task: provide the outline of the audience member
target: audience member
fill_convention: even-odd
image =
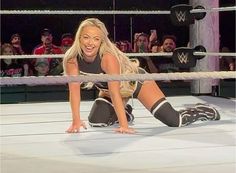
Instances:
[[[220,60],[220,70],[223,71],[235,71],[235,63],[236,59],[232,57],[222,57]],[[224,46],[224,47],[221,48],[221,52],[226,52],[224,53],[230,52],[230,49],[229,48]]]
[[[48,29],[46,28],[41,31],[41,37],[42,45],[35,48],[33,52],[33,54],[63,54],[62,50],[57,46],[53,44],[53,37],[51,31]],[[60,58],[50,58],[50,55],[47,59],[49,66],[49,75],[59,75],[62,73],[63,69],[61,63],[62,63],[62,59]],[[35,68],[36,59],[34,59],[31,64],[34,66],[34,70]]]
[[[70,33],[64,33],[61,38],[61,47],[60,47],[62,51],[62,52],[64,55],[66,51],[72,46],[73,42],[73,35]]]
[[[157,58],[154,63],[157,64],[158,70],[158,72],[174,72],[179,71],[179,68],[175,66],[175,65],[172,60],[172,59],[165,56],[166,57],[161,58]],[[173,35],[164,35],[162,41],[161,51],[159,52],[168,52],[166,53],[173,52],[175,50],[176,46],[176,37]]]
[[[16,33],[12,35],[10,41],[12,46],[13,46],[15,56],[16,55],[21,55],[25,54],[23,49],[22,48],[21,42],[21,38],[20,34]],[[29,62],[31,62],[27,59],[18,59],[18,63],[20,63],[24,68],[24,76],[28,76],[29,72]]]
[[[150,48],[149,35],[145,33],[135,33],[134,38],[134,46],[133,51],[136,53],[150,53],[150,49],[148,48]],[[136,58],[139,60],[140,66],[140,67],[144,68],[147,72],[152,72],[151,66],[149,65],[150,61],[152,61],[150,57],[146,56],[142,56],[141,58],[140,56]]]
[[[162,51],[165,52],[173,52],[176,47],[176,37],[173,35],[164,35],[162,41],[163,39],[162,43],[163,41],[162,47]]]
[[[148,34],[144,33],[135,33],[134,38],[134,49],[133,47],[134,52],[141,53],[149,52],[149,38]]]
[[[131,43],[127,40],[122,40],[118,42],[116,42],[117,47],[123,52],[126,53],[131,53],[132,52],[132,48]]]
[[[37,59],[34,66],[34,70],[35,70],[34,72],[35,76],[47,76],[49,72],[49,63],[47,59]]]
[[[156,53],[161,51],[161,47],[157,32],[157,31],[155,28],[154,30],[150,30],[149,44],[149,48],[152,53]]]
[[[150,52],[155,53],[160,50],[160,47],[156,30],[151,30],[150,38],[147,34],[140,33],[136,34],[134,44],[135,42],[134,49],[135,51],[141,53],[143,52],[147,53]],[[144,56],[146,57],[142,57],[138,58],[140,62],[142,68],[151,73],[156,73],[158,72],[157,63],[155,63],[157,59],[157,57],[152,57]],[[156,51],[153,50],[156,49]]]
[[[153,43],[151,43],[150,48],[151,52],[153,53],[157,53],[162,51],[162,48],[159,42],[160,41],[156,41]]]
[[[21,45],[21,37],[17,32],[15,35],[14,33],[11,37],[10,42],[11,40],[11,44],[13,47],[15,56],[16,55],[23,55],[24,53],[24,52]]]
[[[7,58],[9,59],[1,59],[1,77],[20,77],[24,75],[24,69],[22,65],[17,62],[17,59],[13,59]],[[14,55],[14,49],[12,45],[8,43],[6,43],[1,46],[1,55]]]

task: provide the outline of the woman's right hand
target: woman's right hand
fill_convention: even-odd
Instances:
[[[79,121],[77,122],[73,122],[71,126],[65,131],[68,133],[79,133],[80,131],[80,129],[81,125],[84,129],[88,129],[87,128],[84,122],[83,121]]]
[[[118,127],[120,128],[116,128],[115,131],[116,132],[124,134],[134,134],[135,132],[136,131],[132,128],[126,127],[128,128],[122,127]]]

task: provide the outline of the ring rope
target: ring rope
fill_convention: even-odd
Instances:
[[[65,15],[65,14],[69,15],[82,14],[98,14],[102,15],[113,14],[124,14],[135,15],[140,14],[138,15],[154,14],[152,15],[159,14],[171,14],[171,12],[170,11],[160,10],[142,11],[144,10],[132,10],[128,11],[124,10],[2,10],[1,9],[0,14],[20,14],[18,15],[25,14],[39,14],[54,15],[58,15],[62,14]],[[226,11],[234,11],[236,10],[236,6],[232,6],[230,7],[222,7],[207,9],[193,9],[189,12],[192,13],[213,12]]]
[[[41,55],[0,55],[0,59],[23,59],[40,58],[63,58],[64,56],[64,54],[45,54]],[[194,52],[193,55],[198,56],[219,56],[224,57],[226,56],[236,58],[236,53],[226,52]],[[126,53],[127,56],[135,57],[152,56],[157,56],[168,57],[170,58],[173,54],[174,53],[169,53],[165,52],[167,53]]]
[[[225,56],[236,57],[236,53],[232,52],[194,52],[193,55],[198,56],[219,56],[224,57]]]
[[[71,82],[92,82],[96,83],[97,82],[118,81],[135,81],[156,80],[154,81],[161,80],[177,80],[210,79],[235,79],[236,77],[236,72],[234,71],[222,71],[218,72],[214,71],[215,72],[186,72],[168,73],[136,74],[120,75],[98,74],[91,75],[81,76],[83,75],[77,76],[43,76],[35,77],[37,76],[25,77],[1,77],[0,80],[0,85],[19,85],[26,84],[30,85],[55,84],[63,84]]]
[[[0,10],[0,14],[37,14],[54,15],[58,15],[63,14],[63,15],[67,14],[68,15],[85,14],[98,14],[102,15],[113,14],[131,14],[129,15],[136,14],[170,14],[170,11],[165,11],[155,10],[149,11],[137,10],[133,11],[117,10],[2,10],[1,12]]]

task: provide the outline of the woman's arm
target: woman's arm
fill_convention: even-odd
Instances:
[[[69,99],[72,112],[72,123],[70,127],[68,128],[67,132],[70,133],[75,133],[79,132],[81,126],[86,129],[85,123],[81,121],[80,116],[80,83],[78,82],[71,82],[73,83],[69,83]],[[71,75],[75,76],[79,74],[79,71],[77,61],[76,59],[72,60],[69,60],[66,65],[66,71],[67,75]]]
[[[115,131],[122,133],[134,133],[134,130],[128,127],[128,124],[125,112],[125,110],[122,98],[120,92],[120,82],[118,81],[109,81],[108,84],[109,93],[111,97],[112,102],[114,106],[115,111],[117,115],[120,127]],[[103,56],[101,65],[102,67],[102,68],[106,74],[120,74],[120,66],[118,60],[113,56],[109,54],[107,54]]]

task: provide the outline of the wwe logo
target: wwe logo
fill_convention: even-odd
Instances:
[[[177,56],[180,63],[183,64],[183,63],[187,64],[188,60],[188,53],[184,54],[184,53],[183,51],[180,55],[178,52]]]
[[[177,18],[179,22],[184,22],[186,19],[186,11],[182,12],[183,11],[176,12],[178,11],[175,11],[176,17]]]

